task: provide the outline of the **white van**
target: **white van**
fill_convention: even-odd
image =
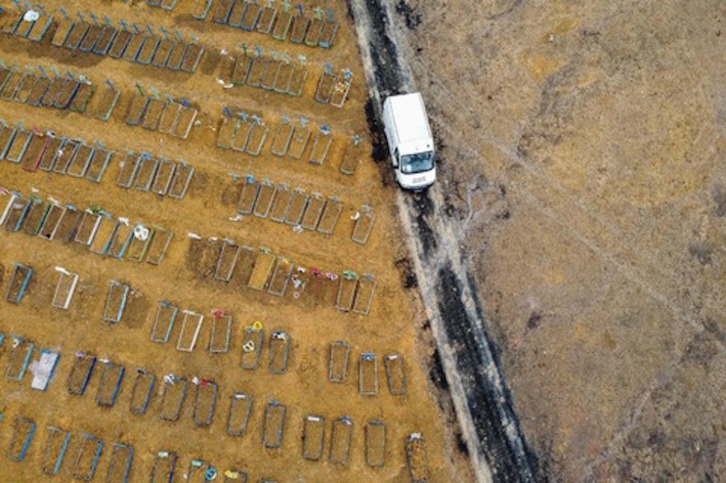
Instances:
[[[397,181],[403,189],[419,190],[428,187],[434,183],[436,176],[434,143],[422,97],[420,93],[411,93],[392,96],[386,98],[383,104],[383,124],[391,155]]]

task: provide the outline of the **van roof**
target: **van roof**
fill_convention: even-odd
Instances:
[[[413,93],[409,94],[398,95],[387,98],[390,108],[391,113],[399,138],[399,143],[414,143],[431,138],[431,133],[422,97],[420,93]]]

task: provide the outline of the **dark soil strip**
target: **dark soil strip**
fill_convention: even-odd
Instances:
[[[444,255],[447,259],[435,275],[436,300],[427,300],[426,304],[436,304],[444,323],[448,347],[452,348],[458,374],[463,383],[466,400],[480,448],[488,463],[495,481],[532,481],[546,477],[537,471],[537,459],[527,445],[514,412],[510,393],[505,381],[496,347],[487,334],[476,285],[472,277],[464,281],[455,273],[451,259],[460,255],[456,251]],[[354,18],[353,2],[359,2],[365,7],[368,19],[356,19],[356,25],[370,26],[367,37],[373,66],[374,88],[378,91],[381,100],[388,96],[402,91],[405,83],[400,71],[399,52],[389,33],[391,29],[383,0],[347,0],[350,15]],[[422,251],[422,266],[430,268],[437,266],[436,257],[443,257],[437,250],[437,236],[430,220],[445,208],[438,207],[426,191],[410,195],[407,205],[415,220]],[[377,159],[385,180],[389,179],[391,169],[388,163],[385,142],[381,135],[380,108],[375,102],[369,102],[366,109]],[[449,383],[441,379],[441,361],[435,361],[432,377],[441,391],[450,391]],[[464,289],[469,289],[473,300],[468,306],[463,297]],[[487,370],[492,364],[498,373],[491,377]]]

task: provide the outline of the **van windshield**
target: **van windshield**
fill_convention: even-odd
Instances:
[[[401,171],[405,174],[412,174],[421,173],[433,169],[434,165],[434,159],[433,152],[425,152],[401,156]]]

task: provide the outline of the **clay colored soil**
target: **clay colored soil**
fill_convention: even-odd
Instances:
[[[0,179],[4,224],[0,234],[0,334],[0,364],[7,377],[0,378],[0,445],[5,453],[0,476],[5,481],[38,481],[57,471],[59,481],[92,476],[95,481],[122,481],[133,448],[127,481],[149,481],[156,465],[157,482],[176,460],[173,481],[200,481],[218,471],[217,481],[237,481],[229,470],[247,474],[247,481],[408,481],[425,476],[431,481],[471,479],[465,459],[460,454],[447,402],[431,379],[431,338],[418,300],[394,206],[395,187],[385,186],[372,159],[365,110],[367,92],[351,21],[340,3],[302,6],[310,24],[305,31],[300,19],[266,33],[219,24],[217,20],[252,22],[214,1],[205,21],[197,19],[205,4],[181,1],[170,10],[141,3],[72,3],[52,1],[42,6],[54,18],[38,42],[20,35],[25,28],[12,4],[1,18],[0,59],[7,68],[0,77],[1,150]],[[32,379],[42,380],[41,350],[61,355],[45,391],[30,388]],[[315,102],[318,80],[326,70],[337,79],[327,103]],[[267,69],[254,80],[240,81],[247,60],[250,77],[266,61]],[[105,19],[122,31],[109,43]],[[22,271],[15,264],[33,268],[26,287]],[[71,435],[60,460],[66,431]]]

